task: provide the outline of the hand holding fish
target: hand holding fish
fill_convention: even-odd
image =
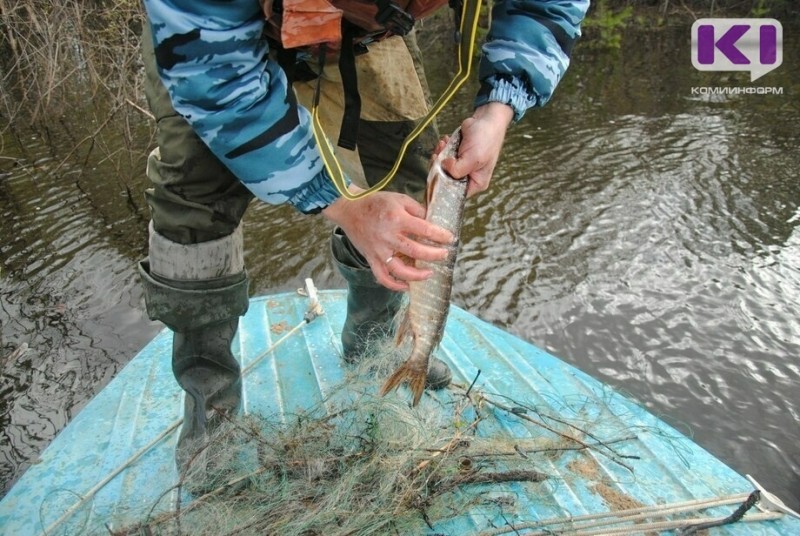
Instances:
[[[469,197],[486,190],[489,186],[490,181],[501,151],[507,129],[513,118],[514,112],[510,106],[497,102],[491,102],[477,108],[472,117],[465,119],[461,125],[462,139],[457,158],[444,159],[442,166],[452,177],[457,178],[469,177],[467,196]],[[437,147],[437,154],[441,147]]]
[[[454,270],[458,249],[455,243],[450,246],[446,259],[429,262],[417,260],[415,267],[432,270],[432,276],[424,281],[410,281],[409,302],[396,333],[398,345],[408,338],[413,342],[410,357],[386,380],[379,392],[384,395],[404,383],[408,383],[413,395],[412,405],[418,405],[425,387],[431,355],[443,337],[445,324],[449,309]],[[442,161],[456,157],[462,137],[458,128],[444,143],[440,143],[431,164],[427,180],[427,209],[425,216],[427,221],[445,228],[456,237],[460,234],[468,184],[465,180],[455,179],[444,171]]]
[[[447,246],[453,243],[454,237],[452,233],[425,220],[425,208],[407,195],[390,192],[378,192],[372,195],[352,201],[341,198],[322,211],[325,216],[341,227],[352,243],[366,259],[379,283],[390,289],[400,291],[408,290],[408,282],[424,280],[432,274],[430,269],[414,267],[413,262],[409,265],[403,259],[435,262],[445,259],[448,254]],[[357,191],[357,187],[352,186],[350,190]]]

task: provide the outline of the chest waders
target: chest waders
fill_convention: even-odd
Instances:
[[[172,351],[172,369],[177,382],[185,392],[184,419],[176,447],[176,460],[179,471],[184,475],[191,460],[191,473],[202,480],[214,455],[205,448],[210,433],[227,415],[236,413],[240,409],[242,388],[240,365],[231,348],[240,317],[248,310],[248,279],[244,266],[241,218],[253,196],[196,135],[190,125],[174,110],[169,96],[158,75],[149,25],[145,24],[142,41],[142,55],[146,74],[145,87],[148,103],[157,121],[157,148],[149,155],[146,174],[153,186],[145,194],[151,213],[149,257],[138,265],[149,318],[163,322],[173,332]]]
[[[230,347],[237,331],[239,318],[248,307],[248,283],[243,261],[243,246],[240,221],[253,195],[208,149],[174,108],[157,72],[149,25],[145,25],[143,48],[148,103],[157,121],[158,148],[149,156],[147,174],[154,187],[146,191],[152,219],[148,258],[139,265],[149,317],[164,322],[173,332],[172,367],[177,382],[185,392],[184,419],[176,450],[176,463],[182,473],[191,461],[193,473],[214,457],[204,450],[209,434],[226,414],[237,412],[241,403],[241,368]],[[400,306],[401,295],[380,287],[363,258],[342,234],[334,234],[331,241],[336,264],[348,284],[348,314],[342,340],[346,361],[357,360],[373,336],[391,331],[391,321]],[[394,157],[418,117],[369,117],[369,102],[361,121],[362,140],[360,157],[365,170],[386,173],[392,166]],[[406,193],[419,192],[427,172],[428,147],[407,155],[395,188]],[[450,370],[438,359],[431,366],[430,387],[444,387],[450,380]],[[378,84],[384,68],[371,75]],[[394,39],[409,55],[402,40]],[[381,109],[393,103],[379,102]],[[412,64],[410,76],[417,76]],[[424,104],[424,93],[417,97]],[[207,455],[195,457],[200,450]]]

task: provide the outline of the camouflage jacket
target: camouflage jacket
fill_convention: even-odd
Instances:
[[[290,203],[303,213],[315,213],[332,203],[339,195],[325,170],[311,130],[309,112],[297,104],[280,67],[269,59],[266,40],[261,38],[265,22],[259,0],[202,1],[198,0],[143,0],[153,32],[155,53],[159,71],[176,109],[188,122],[214,153],[259,199],[272,204]],[[475,102],[477,106],[494,100],[513,106],[517,120],[531,107],[545,105],[569,65],[569,53],[580,32],[579,26],[589,5],[589,0],[495,0],[490,28],[479,69],[481,85]]]

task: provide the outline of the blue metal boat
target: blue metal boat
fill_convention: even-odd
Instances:
[[[579,404],[584,418],[598,423],[587,442],[604,444],[615,456],[584,448],[566,449],[558,456],[529,456],[530,467],[549,477],[540,483],[506,483],[493,485],[515,496],[514,505],[494,510],[478,504],[451,518],[439,520],[420,534],[678,534],[681,527],[728,517],[760,487],[753,479],[740,475],[689,439],[626,397],[544,351],[452,305],[445,336],[437,355],[450,364],[457,382],[485,393],[503,393],[503,400],[524,400],[543,414],[563,416]],[[164,329],[63,430],[0,502],[0,533],[5,535],[108,534],[110,529],[136,523],[150,508],[168,509],[177,497],[162,497],[178,479],[173,453],[182,411],[182,396],[170,369],[171,333]],[[339,335],[345,316],[346,293],[340,289],[318,293],[322,315],[309,314],[309,297],[289,293],[253,298],[233,346],[245,369],[244,412],[289,415],[320,405],[346,381],[346,369],[340,357]],[[760,500],[741,520],[709,529],[711,535],[800,535],[800,520],[766,490],[760,490]],[[551,432],[536,429],[535,419],[520,421],[521,412],[500,403],[486,407],[498,424],[491,432],[524,438]],[[446,391],[434,397],[463,397],[463,392]],[[430,397],[425,396],[420,407],[423,412]],[[390,396],[409,397],[404,390]]]

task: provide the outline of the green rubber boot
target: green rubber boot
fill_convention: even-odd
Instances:
[[[351,364],[358,363],[373,344],[384,338],[392,336],[394,319],[402,304],[402,293],[388,289],[378,283],[365,259],[352,244],[342,230],[338,228],[333,231],[331,246],[332,255],[339,271],[348,284],[347,313],[341,336],[344,360]],[[429,366],[426,383],[426,387],[436,390],[444,388],[450,383],[452,376],[448,366],[438,358],[432,357]]]
[[[179,471],[183,474],[200,450],[206,446],[210,433],[229,416],[240,410],[242,386],[240,365],[230,348],[241,316],[248,310],[248,279],[244,269],[242,232],[240,226],[231,234],[209,241],[185,244],[176,242],[157,232],[151,223],[149,250],[149,258],[138,264],[149,318],[162,322],[173,331],[172,369],[177,382],[185,392],[184,419],[176,449],[176,460]],[[205,461],[214,457],[206,455],[202,463],[191,464],[205,471]]]
[[[241,404],[241,369],[238,361],[231,351],[231,344],[238,327],[238,320],[248,309],[248,282],[245,272],[208,280],[196,281],[170,280],[152,273],[149,263],[146,259],[138,265],[144,285],[147,310],[151,319],[161,321],[173,331],[172,369],[178,383],[185,392],[184,420],[176,450],[177,467],[182,471],[216,426],[227,416],[237,413]]]

